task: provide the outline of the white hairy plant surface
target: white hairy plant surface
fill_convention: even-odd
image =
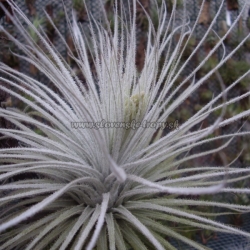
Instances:
[[[214,220],[217,214],[212,211],[248,212],[250,207],[231,203],[224,200],[217,201],[203,198],[216,193],[227,193],[248,194],[250,189],[236,187],[232,184],[250,177],[250,168],[237,168],[225,160],[223,166],[193,165],[191,160],[204,156],[217,153],[228,146],[233,138],[250,134],[239,131],[231,134],[215,135],[217,129],[248,116],[250,109],[231,117],[224,117],[227,106],[249,96],[249,91],[231,99],[227,98],[229,90],[236,86],[250,70],[226,88],[218,71],[241,47],[249,35],[243,38],[239,45],[227,54],[224,41],[240,20],[243,10],[222,37],[212,29],[224,5],[222,1],[206,32],[184,63],[181,58],[198,25],[198,20],[190,28],[184,0],[182,21],[176,26],[176,2],[170,12],[164,4],[157,7],[158,26],[156,28],[148,15],[148,32],[144,68],[139,72],[136,67],[136,0],[131,0],[130,9],[125,8],[120,0],[115,4],[113,26],[109,26],[105,14],[101,23],[88,13],[88,31],[86,35],[73,14],[73,21],[67,16],[68,24],[76,51],[72,51],[68,48],[69,54],[84,76],[84,81],[80,80],[75,72],[49,41],[42,27],[35,27],[14,2],[9,1],[14,12],[10,17],[25,41],[21,42],[1,27],[1,31],[20,49],[19,58],[32,64],[48,78],[49,85],[0,63],[0,81],[5,83],[0,89],[26,105],[25,109],[0,107],[0,118],[13,124],[12,128],[0,128],[1,139],[12,138],[19,142],[18,147],[0,148],[0,250],[27,249],[76,249],[125,250],[176,249],[171,243],[171,238],[185,243],[197,249],[208,249],[187,237],[182,229],[193,228],[235,234],[250,237],[250,233]],[[217,75],[217,85],[221,92],[213,96],[210,101],[184,122],[166,133],[151,127],[138,126],[146,121],[154,124],[167,123],[169,118],[190,95],[206,84],[211,75]],[[217,38],[210,51],[193,71],[183,76],[183,71],[211,33]],[[196,77],[197,73],[218,49],[224,52],[218,64],[203,76]],[[213,124],[200,126],[215,111],[220,114]],[[197,153],[191,150],[208,143],[215,148]],[[30,29],[36,35],[39,45],[31,38]],[[61,42],[68,46],[59,31],[54,27],[60,36]],[[76,122],[89,122],[88,127],[83,128],[84,124]],[[94,63],[95,73],[93,73],[90,62]],[[182,74],[181,81],[176,82]],[[217,140],[222,142],[218,147]],[[92,122],[96,128],[90,127]]]

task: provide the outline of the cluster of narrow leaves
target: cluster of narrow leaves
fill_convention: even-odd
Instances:
[[[112,32],[107,22],[102,25],[88,13],[90,40],[86,37],[73,14],[73,22],[68,22],[77,55],[70,53],[84,76],[85,82],[80,81],[73,70],[50,42],[41,28],[36,28],[14,2],[9,1],[13,12],[11,19],[25,39],[25,43],[19,41],[13,37],[1,26],[2,31],[17,45],[22,52],[19,56],[20,60],[25,60],[32,64],[49,79],[54,88],[47,87],[46,83],[38,81],[1,63],[0,68],[1,75],[0,80],[5,83],[0,89],[26,104],[27,108],[23,110],[1,107],[0,117],[12,123],[13,128],[0,128],[1,139],[12,138],[19,142],[18,147],[8,147],[0,149],[0,249],[85,249],[120,250],[133,249],[176,249],[168,239],[174,238],[198,249],[206,249],[202,245],[184,236],[179,228],[184,226],[241,235],[250,237],[249,233],[213,220],[216,214],[209,212],[209,208],[215,207],[241,213],[249,211],[249,206],[200,199],[201,195],[220,193],[249,193],[250,189],[229,187],[232,183],[248,178],[250,174],[250,168],[232,168],[229,163],[224,166],[193,166],[185,163],[190,160],[219,151],[228,146],[234,136],[246,136],[246,132],[208,137],[217,129],[249,115],[250,109],[228,119],[222,118],[227,106],[248,96],[250,91],[229,100],[225,99],[228,91],[238,84],[250,71],[247,72],[225,89],[218,76],[218,84],[223,91],[177,128],[165,133],[160,130],[139,126],[129,128],[129,125],[140,122],[167,122],[169,117],[178,107],[231,57],[243,44],[247,37],[234,49],[228,54],[224,53],[218,65],[200,79],[195,78],[196,73],[217,49],[224,49],[223,41],[239,21],[242,11],[223,38],[219,37],[214,47],[199,65],[176,87],[175,82],[209,34],[223,7],[223,0],[218,11],[204,36],[186,61],[181,64],[181,58],[198,22],[190,29],[183,0],[183,19],[179,27],[175,25],[176,2],[170,14],[163,1],[162,6],[156,6],[158,12],[159,24],[156,30],[148,16],[148,36],[144,66],[141,72],[137,71],[135,63],[136,51],[136,1],[133,0],[127,12],[120,1],[115,5],[114,26]],[[211,150],[192,154],[191,149],[208,143],[212,143],[223,138],[224,144]],[[214,124],[194,130],[195,126],[205,120],[213,111],[221,110],[221,114]],[[123,125],[111,127],[101,127],[101,121],[118,122]],[[27,30],[27,26],[37,34],[40,46],[36,44]],[[83,124],[76,122],[89,122],[101,128],[83,128]],[[67,44],[56,27],[54,27],[65,46]],[[94,62],[95,76],[91,71],[90,61]],[[177,33],[180,41],[173,44]],[[163,66],[159,68],[159,62],[164,58]]]

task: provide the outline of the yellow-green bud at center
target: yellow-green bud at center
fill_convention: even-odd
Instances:
[[[146,109],[146,99],[145,92],[142,91],[142,92],[133,95],[129,98],[125,100],[125,117],[126,121],[131,122],[132,120],[141,121],[145,113]]]

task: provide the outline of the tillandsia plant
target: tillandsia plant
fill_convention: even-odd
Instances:
[[[164,1],[157,8],[159,21],[156,29],[148,16],[148,37],[143,70],[138,72],[135,64],[136,48],[136,0],[133,0],[126,10],[121,1],[115,3],[114,14],[114,30],[109,29],[108,20],[103,17],[103,26],[88,13],[91,44],[86,42],[85,36],[74,15],[72,23],[68,22],[78,56],[71,55],[84,75],[85,83],[79,80],[72,69],[49,41],[44,31],[33,24],[13,1],[9,1],[13,13],[10,17],[23,36],[26,42],[21,42],[8,33],[2,26],[1,30],[21,49],[20,59],[31,63],[53,83],[53,90],[46,86],[46,82],[40,82],[1,63],[0,68],[1,75],[0,80],[5,83],[0,89],[28,105],[25,110],[1,107],[0,117],[12,123],[16,127],[10,128],[0,128],[1,139],[12,137],[20,143],[18,147],[8,147],[0,149],[0,249],[85,249],[120,250],[133,249],[176,249],[168,239],[174,238],[198,249],[207,249],[186,236],[177,228],[189,227],[235,234],[250,237],[249,233],[214,220],[216,214],[200,208],[216,207],[234,212],[248,212],[250,207],[226,202],[201,199],[204,195],[218,193],[250,193],[250,188],[233,188],[232,183],[249,178],[250,168],[237,168],[225,161],[223,166],[194,166],[187,164],[190,160],[217,152],[228,146],[235,136],[244,136],[250,133],[239,131],[233,134],[211,136],[216,129],[234,122],[250,114],[250,110],[246,110],[230,118],[224,118],[226,107],[231,104],[249,96],[250,91],[227,101],[227,93],[243,79],[250,71],[242,75],[229,86],[225,87],[218,72],[219,68],[242,46],[249,36],[245,37],[239,45],[229,53],[225,53],[218,64],[199,79],[195,78],[196,73],[219,48],[226,52],[223,41],[236,25],[239,20],[243,10],[223,37],[218,36],[218,41],[200,64],[176,86],[176,81],[211,31],[214,35],[213,26],[223,7],[223,0],[218,11],[203,37],[185,62],[181,64],[181,58],[198,22],[190,28],[184,0],[183,3],[183,20],[179,26],[175,26],[176,1],[174,1],[172,12],[168,13]],[[222,91],[182,124],[168,122],[169,116],[195,91],[215,73]],[[192,153],[192,149],[221,139],[225,142],[218,147],[198,153]],[[213,111],[221,111],[219,118],[206,127],[199,126]],[[36,33],[42,46],[38,45],[29,32],[30,28]],[[88,54],[94,63],[96,75],[92,74]],[[65,46],[67,44],[58,29],[54,27]],[[177,32],[180,39],[173,45]],[[170,129],[167,134],[163,129],[166,125]],[[159,63],[163,56],[164,62],[160,68]]]

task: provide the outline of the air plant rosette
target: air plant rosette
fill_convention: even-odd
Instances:
[[[111,250],[120,249],[177,249],[170,243],[169,238],[174,238],[198,249],[206,249],[204,246],[185,236],[177,227],[186,226],[218,232],[230,233],[250,237],[250,233],[214,220],[216,214],[198,208],[215,207],[241,213],[250,211],[250,206],[202,199],[206,194],[225,193],[249,194],[250,188],[235,188],[233,184],[250,177],[250,168],[233,168],[229,162],[224,161],[222,166],[194,166],[187,164],[191,160],[218,152],[227,147],[234,137],[245,136],[250,132],[238,132],[231,134],[212,136],[216,129],[227,125],[249,115],[250,109],[228,118],[224,117],[227,106],[249,96],[250,91],[228,100],[227,93],[243,79],[250,71],[246,72],[228,86],[224,85],[218,71],[248,39],[248,34],[237,47],[227,54],[223,42],[239,20],[243,10],[223,37],[217,36],[218,41],[197,67],[176,86],[176,81],[209,34],[223,6],[222,2],[207,31],[186,60],[181,63],[181,58],[198,22],[199,16],[194,26],[190,27],[185,9],[185,1],[183,1],[183,19],[181,25],[174,28],[176,1],[173,2],[172,13],[168,13],[164,2],[157,8],[159,20],[157,30],[148,16],[148,38],[143,69],[138,73],[136,66],[136,1],[133,0],[127,13],[121,1],[116,2],[114,13],[114,27],[112,32],[104,13],[104,26],[93,19],[87,8],[91,38],[88,43],[73,14],[73,23],[68,22],[77,55],[70,54],[82,72],[86,83],[81,82],[73,71],[39,27],[35,27],[14,2],[10,1],[13,12],[12,21],[25,39],[25,43],[19,41],[12,36],[2,27],[1,28],[23,53],[18,57],[32,64],[49,79],[56,91],[27,75],[0,63],[1,80],[9,86],[1,85],[0,89],[23,102],[28,108],[24,110],[1,107],[0,117],[12,123],[15,128],[0,128],[0,133],[4,138],[9,137],[19,141],[19,147],[8,147],[0,149],[0,195],[0,249],[107,249]],[[167,122],[170,115],[195,91],[205,84],[208,78],[215,73],[222,92],[215,96],[194,114],[176,128],[165,133],[159,128],[140,126],[145,121],[158,124]],[[199,79],[195,78],[197,72],[216,51],[222,48],[225,52],[219,63]],[[190,149],[222,139],[227,142],[209,150],[192,154]],[[193,129],[197,124],[202,123],[209,115],[219,110],[220,114],[213,124]],[[23,21],[34,32],[39,40],[39,46],[24,26]],[[55,25],[55,30],[61,38],[63,44],[68,45]],[[113,126],[101,127],[100,123],[104,120]],[[96,125],[92,128],[82,127],[85,122]],[[172,43],[178,32],[179,40],[173,48]],[[95,75],[93,75],[89,61],[94,62]],[[138,124],[124,129],[123,124]],[[160,68],[159,63],[163,57],[165,62]],[[81,125],[77,128],[71,124]],[[39,130],[39,134],[31,126]]]

